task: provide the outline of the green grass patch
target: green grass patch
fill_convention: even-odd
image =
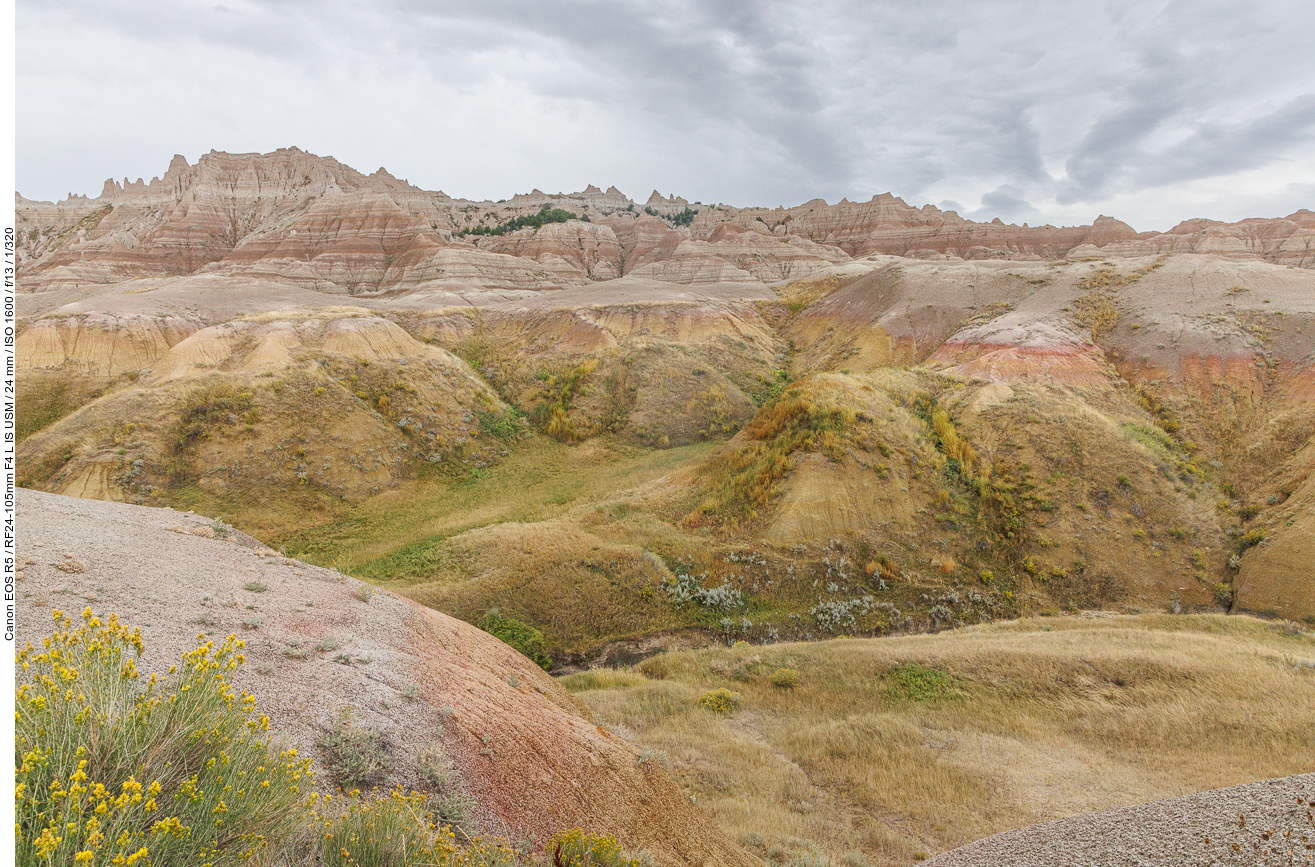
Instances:
[[[516,619],[500,615],[495,609],[483,616],[477,624],[479,628],[502,641],[546,670],[551,667],[551,662],[544,650],[544,636],[539,630]]]
[[[356,507],[344,507],[340,513],[316,526],[305,526],[304,517],[294,521],[282,516],[265,516],[245,507],[205,503],[188,507],[213,514],[223,511],[237,526],[296,557],[324,566],[331,566],[383,585],[413,582],[430,574],[444,540],[467,530],[509,521],[535,522],[555,517],[580,499],[594,499],[647,482],[703,458],[717,444],[707,443],[662,450],[643,449],[606,437],[593,440],[585,457],[578,447],[561,444],[536,434],[521,440],[506,459],[477,476],[456,482],[441,477],[412,482],[396,493],[377,496]],[[274,532],[264,532],[256,521],[278,521]]]
[[[16,403],[16,440],[20,443],[33,434],[43,429],[69,414],[79,406],[78,402],[72,399],[69,393],[69,383],[65,381],[48,382],[40,389],[25,389]]]
[[[887,674],[888,686],[886,695],[895,700],[922,702],[935,700],[951,696],[954,691],[954,684],[950,676],[936,669],[915,663],[907,663],[891,669]]]
[[[526,427],[521,412],[514,410],[503,412],[477,412],[479,427],[482,433],[502,440],[516,440],[526,432]]]
[[[403,545],[383,557],[365,564],[354,572],[357,576],[374,580],[386,580],[393,583],[410,583],[426,579],[436,571],[441,561],[441,550],[444,542],[449,538],[449,534],[440,534]]]
[[[1155,455],[1167,461],[1172,461],[1176,443],[1166,432],[1157,427],[1133,423],[1125,423],[1120,426],[1125,437],[1144,446]]]

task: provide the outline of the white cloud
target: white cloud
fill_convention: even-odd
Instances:
[[[535,187],[553,191],[612,184],[637,197],[656,187],[706,201],[770,205],[892,192],[913,201],[981,201],[973,216],[1072,224],[1109,212],[1140,228],[1163,228],[1189,216],[1224,216],[1230,198],[1277,210],[1315,180],[1308,154],[1315,139],[1315,57],[1306,38],[1315,28],[1315,5],[1294,0],[1253,3],[1244,17],[1233,3],[1112,1],[1101,4],[848,2],[727,4],[719,2],[491,2],[236,0],[214,3],[73,0],[60,5],[20,0],[18,14],[18,179],[23,194],[53,199],[71,190],[95,195],[106,176],[151,177],[177,152],[192,160],[207,150],[262,151],[293,144],[370,172],[381,165],[421,186],[475,198],[500,198]]]

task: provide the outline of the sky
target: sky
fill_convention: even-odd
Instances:
[[[974,219],[1076,226],[1107,213],[1143,230],[1166,230],[1183,219],[1282,216],[1315,203],[1315,4],[1308,0],[1072,2],[761,0],[551,2],[547,0],[323,0],[165,0],[17,0],[17,189],[28,198],[58,200],[71,192],[96,196],[107,178],[160,176],[176,152],[194,163],[206,151],[263,152],[293,145],[370,173],[380,166],[420,187],[472,199],[500,199],[535,188],[558,193],[612,185],[642,201],[653,189],[708,203],[772,206],[892,193],[915,205],[930,203]]]

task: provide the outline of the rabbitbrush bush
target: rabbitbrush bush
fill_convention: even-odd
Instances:
[[[560,831],[549,841],[545,851],[553,858],[553,867],[640,867],[641,861],[625,857],[615,836],[589,834],[578,828]]]
[[[438,825],[426,795],[395,793],[382,797],[317,798],[309,763],[293,749],[279,752],[267,737],[268,718],[256,715],[252,696],[234,694],[229,677],[243,662],[243,643],[231,635],[219,645],[205,640],[165,676],[142,678],[135,663],[144,651],[140,631],[127,629],[112,614],[103,622],[87,608],[80,623],[56,610],[56,630],[37,649],[29,645],[17,655],[22,673],[16,699],[16,863],[25,867],[68,865],[72,867],[206,867],[258,863],[375,867],[513,867],[517,852],[499,841],[471,840],[459,847],[451,830]]]
[[[744,703],[742,694],[724,688],[720,688],[704,693],[698,702],[704,707],[718,713],[730,714]]]
[[[129,630],[112,615],[104,623],[87,608],[78,622],[56,610],[56,630],[39,649],[29,645],[17,655],[24,674],[17,695],[16,731],[17,863],[21,865],[221,865],[245,863],[266,846],[283,844],[304,828],[310,782],[309,760],[299,759],[296,750],[274,751],[267,735],[268,718],[254,716],[254,699],[235,695],[228,678],[243,661],[242,643],[231,636],[217,647],[211,640],[199,645],[163,678],[142,679],[135,663],[143,651],[140,630]]]

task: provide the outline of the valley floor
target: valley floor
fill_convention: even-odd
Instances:
[[[1311,770],[1315,727],[1315,637],[1299,626],[1238,616],[1090,615],[1002,622],[929,635],[709,649],[663,654],[626,669],[586,672],[561,678],[612,732],[633,741],[650,760],[665,764],[686,792],[747,849],[777,864],[797,863],[810,852],[824,853],[837,864],[908,864],[990,834],[1042,821]],[[724,715],[700,706],[700,696],[723,687],[742,696],[740,708]],[[785,667],[799,672],[798,686],[774,687],[773,674]]]

